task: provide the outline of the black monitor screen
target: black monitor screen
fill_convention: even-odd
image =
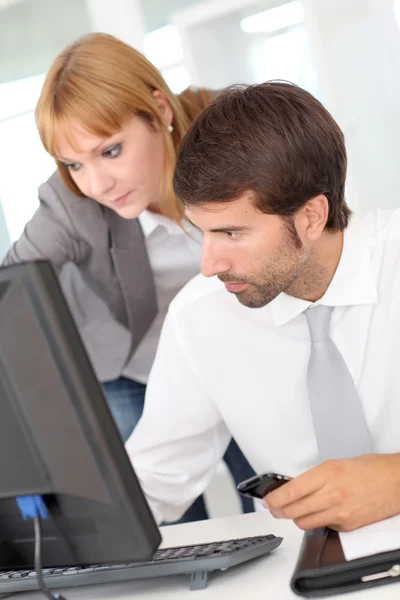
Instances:
[[[19,496],[38,494],[43,496],[49,515],[42,523],[43,542],[42,566],[58,566],[137,561],[149,558],[161,542],[160,534],[132,467],[63,295],[55,272],[47,261],[39,261],[0,268],[0,568],[32,568],[34,563],[34,530],[32,520],[23,520],[15,499]]]

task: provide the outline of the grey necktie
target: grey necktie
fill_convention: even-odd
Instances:
[[[352,378],[340,352],[329,336],[331,318],[333,307],[319,305],[305,310],[311,337],[311,353],[308,368],[308,383],[310,407],[321,461],[344,458],[366,454],[373,451],[368,429],[358,393]]]

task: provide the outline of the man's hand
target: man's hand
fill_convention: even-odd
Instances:
[[[400,454],[372,454],[349,459],[327,461],[300,475],[267,495],[264,499],[264,503],[275,517],[293,519],[299,528],[306,530],[318,527],[327,526],[339,531],[349,531],[400,513]]]

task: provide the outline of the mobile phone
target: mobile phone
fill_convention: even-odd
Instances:
[[[263,474],[254,476],[238,484],[237,489],[241,494],[249,497],[261,499],[269,493],[292,479],[291,477],[286,476],[274,473]]]

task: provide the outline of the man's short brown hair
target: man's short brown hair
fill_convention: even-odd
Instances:
[[[259,85],[243,86],[234,86],[221,93],[214,102],[201,113],[184,138],[178,153],[174,177],[174,187],[177,195],[186,206],[233,201],[249,190],[254,193],[256,206],[261,212],[291,217],[310,199],[323,193],[329,201],[329,214],[326,226],[331,231],[343,230],[347,225],[351,212],[344,198],[347,161],[343,133],[329,112],[310,93],[291,83],[278,81],[271,81]]]

